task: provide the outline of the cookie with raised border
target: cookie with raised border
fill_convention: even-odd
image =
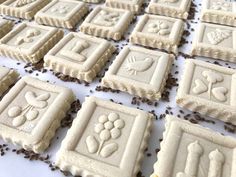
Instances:
[[[14,17],[21,18],[29,20],[33,19],[34,15],[41,9],[51,1],[49,0],[12,0],[8,0],[1,4],[0,5],[0,14]]]
[[[114,46],[109,42],[103,39],[83,34],[84,33],[75,33],[71,32],[64,37],[53,49],[49,51],[47,55],[44,58],[45,63],[43,64],[56,72],[59,72],[70,76],[87,82],[91,82],[100,71],[105,64],[107,60],[111,57],[112,53],[116,50]]]
[[[130,41],[131,43],[154,48],[163,49],[169,52],[177,53],[178,51],[178,46],[182,37],[182,36],[184,29],[184,24],[182,20],[169,17],[145,14],[141,18],[138,23],[135,27],[130,37]]]
[[[223,0],[204,0],[202,4],[201,16],[200,18],[202,21],[219,24],[232,26],[236,26],[236,2],[228,0],[229,1]]]
[[[191,4],[191,0],[151,0],[146,11],[149,13],[154,14],[167,16],[176,18],[187,19],[188,17],[188,12],[190,8]]]
[[[40,61],[49,50],[63,37],[63,31],[59,29],[52,27],[44,26],[40,25],[36,25],[28,23],[21,23],[15,28],[0,40],[0,55],[19,60],[26,62],[36,63]]]
[[[174,56],[166,53],[151,50],[140,47],[132,46],[125,46],[114,61],[105,75],[102,80],[102,86],[130,93],[131,95],[135,95],[141,97],[147,98],[151,100],[156,100],[160,99],[163,90],[171,68]]]
[[[71,29],[75,27],[78,22],[83,18],[88,11],[88,7],[85,3],[72,0],[53,0],[36,14],[35,16],[35,20],[38,24],[42,24],[51,26],[67,28]]]
[[[225,61],[236,62],[236,29],[232,27],[220,25],[205,23],[200,23],[197,35],[196,35],[192,45],[191,55],[194,55],[207,57],[224,60]]]
[[[3,19],[0,19],[0,38],[1,38],[5,35],[12,29],[14,25],[12,21],[7,20]]]
[[[184,73],[181,81],[179,87],[176,99],[177,104],[182,107],[195,112],[198,112],[204,115],[219,119],[226,122],[230,122],[236,126],[236,70],[224,67],[198,60],[194,60],[188,59],[186,61]]]
[[[60,122],[66,115],[66,113],[69,109],[72,102],[74,101],[75,97],[73,93],[70,89],[52,84],[33,78],[34,77],[25,76],[13,86],[9,92],[5,95],[0,103],[0,137],[4,140],[20,146],[27,150],[31,150],[36,153],[40,153],[44,151],[49,145],[51,140],[55,134],[56,129],[60,126]]]
[[[142,4],[143,4],[144,0],[106,0],[106,1],[105,5],[109,7],[121,9],[129,10],[136,14],[138,14],[140,12]]]
[[[88,97],[83,104],[83,105],[66,136],[57,155],[56,164],[62,171],[69,171],[75,176],[77,175],[95,177],[99,176],[120,177],[135,177],[140,169],[141,162],[143,158],[153,121],[153,115],[141,110],[114,103],[110,101],[106,101],[95,97]]]
[[[236,149],[236,140],[232,137],[228,136],[224,136],[219,133],[199,125],[193,124],[185,120],[182,120],[174,116],[166,115],[166,123],[165,125],[166,129],[163,135],[163,140],[161,143],[161,149],[158,153],[158,161],[154,165],[154,171],[151,177],[188,177],[192,176],[199,177],[207,176],[211,177],[215,176],[226,177],[234,177],[236,168],[236,157],[235,153]]]
[[[0,66],[0,96],[2,96],[5,91],[13,84],[16,82],[19,76],[18,72],[17,72],[13,69],[12,69],[5,67]]]
[[[116,40],[116,41],[121,39],[133,19],[133,15],[132,12],[126,10],[120,9],[108,8],[110,7],[97,6],[86,18],[85,20],[80,27],[80,31],[85,33],[91,35],[104,38]]]

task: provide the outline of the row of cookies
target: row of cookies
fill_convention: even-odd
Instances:
[[[236,38],[236,28],[235,30],[236,22],[236,9],[235,11],[236,3],[234,2],[218,0],[210,1],[211,0],[206,0],[203,4],[201,15],[201,20],[204,21],[200,23],[198,32],[193,42],[193,46],[191,52],[192,55],[208,57],[216,59],[224,60],[225,61],[236,62],[236,48],[235,44]],[[211,24],[215,22],[217,24]],[[230,26],[224,26],[228,24]]]

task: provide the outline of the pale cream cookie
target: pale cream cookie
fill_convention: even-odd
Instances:
[[[13,22],[8,20],[2,19],[0,19],[0,38],[1,38],[7,34],[13,27],[14,26]]]
[[[164,90],[165,83],[171,68],[174,56],[161,52],[151,50],[140,47],[130,46],[126,46],[120,53],[112,64],[102,80],[102,86],[111,88],[116,90],[120,90],[140,97],[144,97],[153,100],[157,100],[161,98],[162,91]]]
[[[55,134],[56,129],[60,126],[61,120],[65,117],[66,113],[70,107],[71,103],[74,101],[75,97],[73,93],[70,89],[45,82],[39,80],[32,77],[26,76],[16,83],[12,88],[4,97],[0,103],[0,137],[7,142],[11,142],[16,145],[20,146],[27,150],[31,150],[36,153],[40,153],[44,151],[49,145],[51,140]]]
[[[49,0],[8,0],[1,4],[0,5],[0,14],[14,17],[26,19],[28,20],[33,19],[34,15],[41,9],[51,1]]]
[[[15,28],[0,40],[0,55],[19,60],[26,62],[36,63],[40,61],[49,50],[63,37],[63,31],[56,28],[39,25],[35,25],[28,23],[21,23]]]
[[[150,133],[153,121],[153,115],[141,110],[114,103],[110,101],[106,101],[95,97],[88,97],[83,104],[83,105],[66,136],[57,155],[56,164],[62,171],[69,171],[75,176],[104,177],[136,177],[136,176],[140,169],[140,164],[143,158],[145,149],[147,148],[147,143]]]
[[[116,50],[114,46],[109,42],[103,39],[83,34],[84,33],[72,33],[72,32],[67,35],[51,50],[49,52],[44,58],[45,66],[53,70],[53,71],[62,73],[78,79],[83,80],[90,83],[101,70],[105,64],[107,60],[111,57],[112,53]]]
[[[106,0],[106,1],[105,5],[109,7],[121,9],[129,10],[136,14],[138,14],[140,12],[142,4],[143,4],[144,0]]]
[[[226,122],[230,122],[236,126],[236,70],[205,62],[198,60],[194,60],[188,59],[186,61],[184,73],[181,81],[179,85],[176,101],[178,105],[192,111],[198,112],[204,115],[219,119]]]
[[[97,6],[87,17],[80,27],[80,31],[84,32],[84,33],[99,37],[116,40],[116,41],[121,39],[131,22],[133,18],[133,16],[132,12],[126,10],[110,8],[109,7]]]
[[[177,53],[178,51],[178,46],[182,37],[182,34],[184,30],[184,23],[182,20],[168,17],[153,15],[146,14],[144,15],[143,15],[134,29],[130,37],[130,42],[132,43],[154,48],[163,49],[169,52]]]
[[[46,6],[38,12],[35,16],[35,20],[38,24],[42,24],[51,26],[67,28],[74,28],[76,25],[84,16],[88,11],[88,6],[84,3],[72,0],[53,0]]]
[[[190,8],[191,2],[191,0],[151,0],[147,9],[147,13],[162,15],[176,18],[187,19],[188,17],[188,12]]]
[[[166,118],[166,123],[165,125],[166,129],[163,135],[163,140],[161,143],[161,149],[157,157],[158,161],[154,165],[154,171],[151,177],[219,177],[234,177],[236,168],[236,153],[235,155],[236,147],[236,140],[229,136],[224,136],[219,133],[214,131],[178,118],[173,116],[167,115]]]
[[[213,23],[227,25],[232,26],[236,26],[236,2],[232,0],[204,0],[202,5],[201,16],[202,17],[200,17],[202,21]]]
[[[13,84],[15,83],[19,76],[18,72],[15,71],[15,70],[5,67],[0,66],[0,96],[2,96],[5,91]]]
[[[218,59],[224,60],[225,61],[236,62],[236,30],[234,27],[230,27],[221,25],[218,25],[206,23],[200,23],[198,30],[198,32],[193,41],[193,43],[191,53],[193,55],[208,57]]]

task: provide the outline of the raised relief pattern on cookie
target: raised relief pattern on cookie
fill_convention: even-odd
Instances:
[[[60,5],[60,6],[52,8],[51,11],[53,13],[57,13],[64,14],[68,13],[68,11],[70,8],[68,6],[64,5]]]
[[[15,4],[13,5],[16,7],[22,7],[32,3],[36,1],[37,0],[17,0]]]
[[[126,67],[129,72],[130,75],[137,75],[137,72],[143,72],[147,70],[152,66],[153,62],[154,62],[152,58],[146,58],[143,60],[139,60],[138,62],[135,56],[131,56],[128,60]]]
[[[109,12],[105,10],[100,10],[102,11],[98,14],[97,18],[92,22],[97,25],[109,27],[113,26],[119,21],[120,15],[118,12]]]
[[[216,45],[228,38],[231,37],[231,31],[227,30],[217,29],[216,30],[211,32],[207,34],[208,40],[209,40],[211,44]]]
[[[210,9],[217,10],[225,11],[229,11],[232,7],[231,3],[229,2],[227,2],[223,0],[217,0],[213,1],[210,7]]]
[[[28,91],[25,95],[25,99],[27,103],[27,104],[25,107],[15,106],[9,109],[8,114],[9,117],[13,118],[13,120],[12,125],[16,127],[23,125],[27,120],[30,121],[31,121],[37,118],[39,113],[38,109],[42,109],[48,106],[47,100],[49,99],[50,95],[49,93],[42,94],[38,96],[37,96],[35,92]]]
[[[203,76],[205,80],[197,79],[195,81],[195,86],[193,89],[193,93],[197,94],[198,95],[207,92],[208,94],[208,99],[212,100],[212,95],[218,100],[216,101],[223,102],[227,101],[227,97],[226,94],[228,93],[228,89],[222,86],[220,87],[214,87],[214,85],[218,83],[223,82],[224,78],[221,74],[215,72],[210,70],[206,70],[202,72],[202,76]]]
[[[166,35],[170,34],[171,30],[170,32],[170,28],[169,26],[166,22],[157,20],[158,21],[149,24],[148,27],[148,32],[151,33],[156,33],[160,35]]]
[[[20,45],[24,43],[30,43],[34,41],[33,37],[34,39],[34,37],[39,35],[41,34],[40,30],[34,29],[29,29],[28,31],[27,29],[25,36],[19,36],[16,41],[15,43],[16,45]]]
[[[98,118],[98,122],[100,122],[95,125],[94,130],[94,132],[99,135],[99,139],[92,135],[88,136],[86,140],[87,150],[88,148],[89,153],[95,153],[99,156],[106,158],[112,155],[114,152],[118,150],[119,146],[116,142],[112,142],[112,140],[114,140],[120,137],[122,130],[125,126],[125,122],[120,118],[119,114],[113,112],[108,115],[102,115]]]

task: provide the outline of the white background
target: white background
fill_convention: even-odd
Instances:
[[[33,176],[42,177],[59,177],[64,176],[61,172],[57,171],[52,172],[46,163],[38,161],[31,162],[25,158],[10,151],[0,158],[0,177],[35,177]],[[133,107],[138,107],[130,104],[133,97],[125,93],[116,94],[112,93],[96,92],[95,88],[99,83],[97,78],[89,87],[86,87],[82,84],[70,83],[61,81],[54,76],[53,76],[51,72],[44,73],[35,72],[31,75],[44,80],[48,80],[53,83],[71,88],[73,90],[77,97],[83,103],[85,96],[92,95],[107,99],[111,98],[116,101],[121,102],[125,105]],[[144,154],[150,153],[152,157],[145,156],[141,170],[144,176],[149,177],[153,170],[153,165],[156,160],[156,156],[155,149],[159,147],[159,140],[162,136],[164,129],[164,121],[162,120],[155,121],[151,137],[149,142],[148,151]],[[141,104],[139,107],[144,109],[148,111],[155,109],[157,115],[164,114],[167,106],[173,107],[173,112],[175,115],[179,114],[179,109],[175,102],[176,88],[172,88],[170,96],[170,102],[159,101],[159,106],[156,108],[152,106],[148,106],[145,104]],[[55,155],[59,148],[62,140],[65,136],[65,134],[68,129],[66,128],[60,128],[57,133],[55,137],[59,137],[59,139],[54,138],[50,147],[44,154],[50,154],[50,160],[53,161],[55,160]],[[21,76],[30,75],[24,71],[24,63],[17,65],[17,61],[7,58],[0,58],[0,65],[9,67],[17,69]],[[225,123],[215,120],[217,124],[213,125],[208,123],[201,123],[205,126],[213,129],[224,134],[232,136],[236,138],[236,134],[232,134],[225,132],[223,127]],[[172,74],[179,70],[179,74],[174,76],[180,78],[183,70],[184,64],[184,57],[178,57],[174,64],[179,67],[172,67]],[[190,42],[184,46],[179,50],[188,54],[190,50],[191,44]],[[195,31],[188,37],[188,41],[192,41],[192,38],[195,34],[197,25],[198,24],[192,23],[191,27],[195,29]],[[197,58],[203,60],[208,60],[211,62],[216,61],[211,59]],[[14,146],[9,144],[10,149],[19,148]],[[198,13],[194,22],[198,22],[200,21],[196,18],[200,15]],[[197,5],[202,1],[196,0],[195,4]],[[131,25],[129,31],[132,31],[134,25]],[[228,64],[231,66],[235,68],[235,64]],[[119,45],[128,43],[123,41]],[[90,90],[94,90],[93,94],[90,93]],[[221,64],[225,65],[225,62],[220,62]],[[4,143],[1,139],[0,144]],[[114,55],[112,59],[113,61],[115,56]],[[36,76],[36,73],[40,74]],[[108,64],[106,67],[110,66]],[[128,33],[125,34],[128,36]]]

